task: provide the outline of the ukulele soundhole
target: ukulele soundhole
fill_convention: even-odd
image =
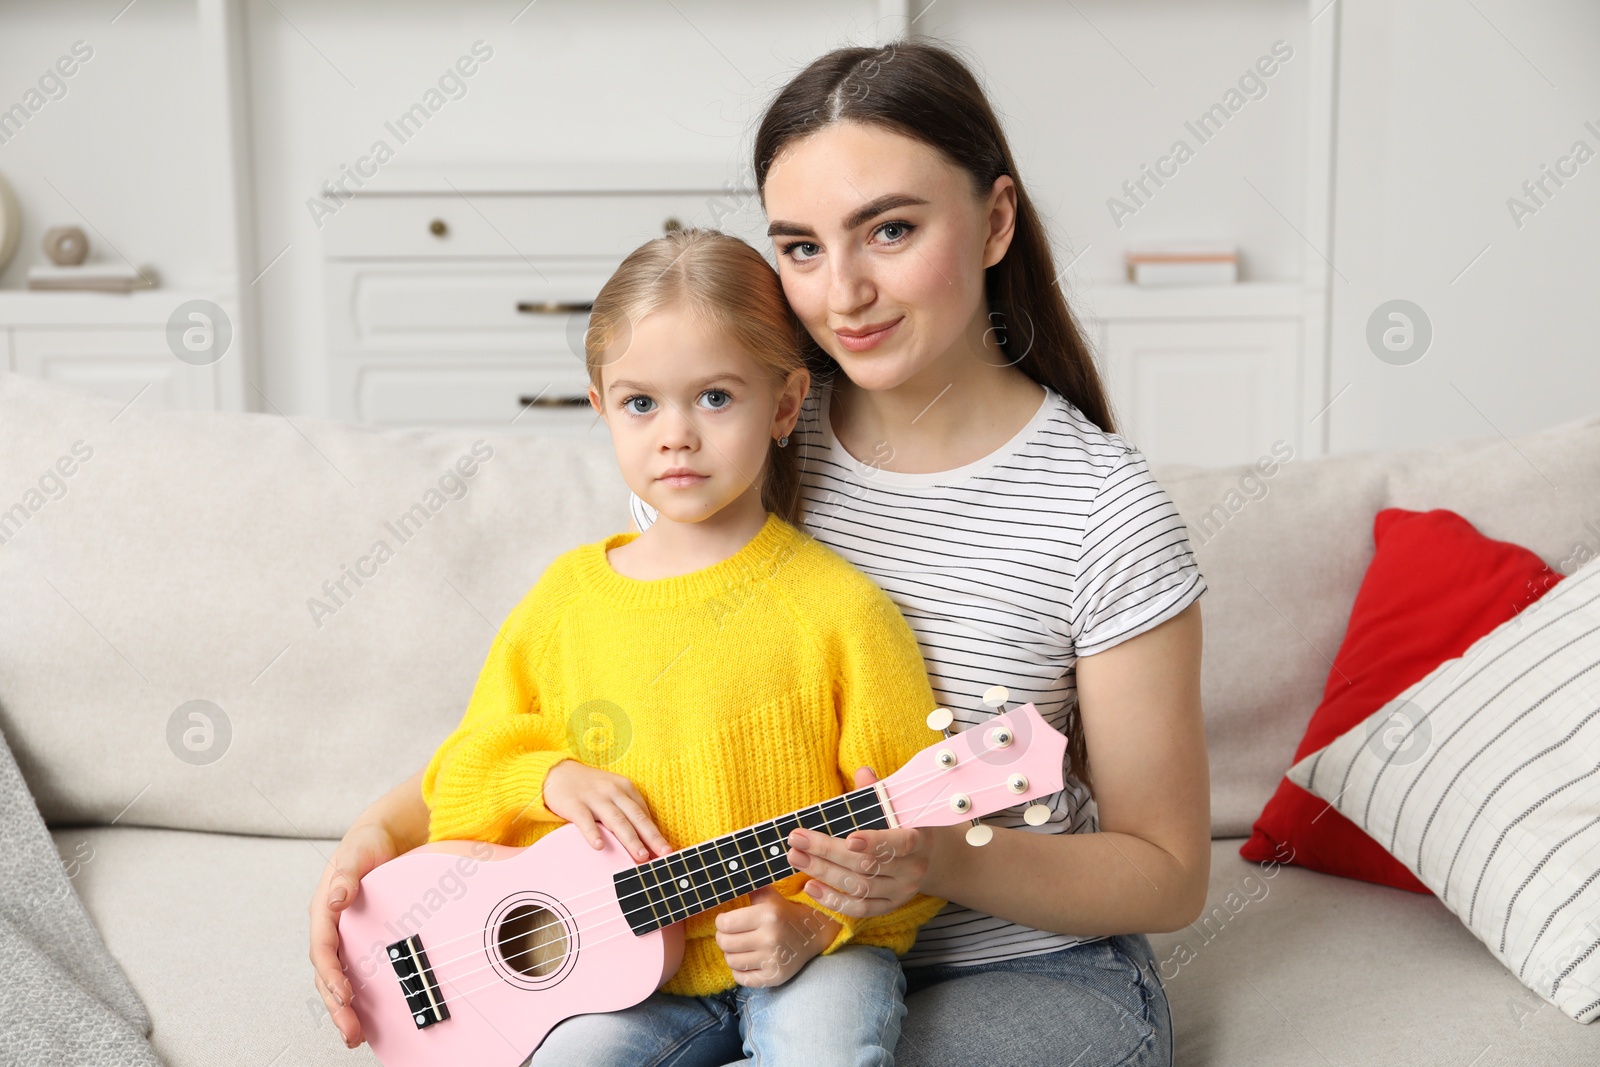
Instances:
[[[502,957],[517,971],[531,978],[543,978],[557,970],[565,958],[567,940],[561,921],[548,909],[524,903],[514,908],[501,925],[498,942]]]
[[[565,909],[556,901],[541,894],[519,893],[500,902],[488,928],[490,954],[496,969],[507,981],[524,988],[541,988],[558,981],[571,967],[576,957],[576,929]]]

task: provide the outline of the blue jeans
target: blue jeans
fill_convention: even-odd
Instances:
[[[554,1028],[527,1062],[532,1067],[723,1067],[727,1065],[861,1067],[892,1067],[904,1011],[905,978],[891,949],[849,943],[833,953],[810,960],[788,983],[772,988],[738,988],[699,998],[657,992],[630,1009],[570,1018]]]
[[[1094,1067],[1170,1067],[1173,1057],[1170,1009],[1156,970],[1153,952],[1144,934],[1114,936],[1050,952],[991,964],[910,966],[905,968],[907,1017],[897,1053],[901,1067]]]

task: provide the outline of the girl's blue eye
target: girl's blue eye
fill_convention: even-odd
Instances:
[[[726,391],[719,389],[712,389],[704,391],[701,395],[702,400],[713,398],[721,398],[721,402],[714,402],[706,405],[714,410],[718,410],[725,407],[732,402],[732,398]]]
[[[622,403],[623,409],[631,414],[640,415],[648,413],[648,408],[641,409],[635,405],[640,403],[653,406],[655,402],[652,398],[641,395],[637,395],[626,398]]]

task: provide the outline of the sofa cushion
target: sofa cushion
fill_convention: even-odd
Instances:
[[[1446,509],[1420,513],[1393,508],[1380,511],[1374,523],[1375,556],[1364,577],[1321,701],[1293,757],[1299,762],[1359,724],[1366,724],[1372,744],[1413,743],[1409,719],[1373,720],[1371,714],[1444,661],[1461,655],[1467,647],[1543,595],[1562,577],[1523,547],[1482,537],[1465,519]],[[1419,892],[1430,891],[1413,874],[1328,802],[1285,778],[1255,823],[1252,836],[1240,853],[1248,860],[1269,861],[1283,844],[1292,845],[1296,865]],[[1421,751],[1395,751],[1395,760],[1414,759]]]
[[[151,1015],[151,1043],[168,1067],[213,1067],[222,1063],[307,1067],[378,1064],[368,1047],[347,1051],[312,982],[307,905],[335,841],[251,836],[117,826],[85,828],[59,827],[52,831],[58,853],[75,861],[75,889]]]
[[[1205,633],[1203,692],[1212,786],[1213,835],[1245,837],[1286,770],[1320,697],[1360,583],[1373,554],[1371,531],[1374,516],[1386,506],[1421,511],[1444,507],[1463,516],[1487,537],[1526,546],[1563,574],[1600,553],[1600,418],[1509,441],[1498,437],[1404,451],[1353,454],[1316,459],[1295,458],[1284,444],[1257,464],[1211,470],[1167,465],[1153,470],[1185,519],[1209,591],[1202,603]]]
[[[1600,1030],[1573,1022],[1520,986],[1436,899],[1283,866],[1266,867],[1240,859],[1237,840],[1214,841],[1207,912],[1197,923],[1176,933],[1150,936],[1173,1011],[1177,1062],[1188,1067],[1325,1067],[1329,1064],[1410,1064],[1463,1067],[1491,1048],[1478,1066],[1593,1062],[1600,1048]],[[347,1052],[314,990],[307,955],[307,902],[334,842],[118,827],[54,830],[59,854],[78,859],[76,886],[114,955],[151,1011],[153,1044],[170,1067],[209,1067],[222,1063],[341,1067],[377,1063],[367,1046]]]
[[[1597,558],[1522,612],[1396,696],[1372,716],[1384,722],[1400,708],[1409,724],[1393,745],[1375,744],[1367,724],[1359,724],[1289,770],[1290,779],[1332,804],[1402,862],[1530,988],[1582,1023],[1600,1018],[1600,776],[1600,562]]]
[[[126,406],[17,375],[0,374],[0,722],[47,823],[96,822],[299,836],[339,836],[368,803],[416,771],[459,720],[498,626],[557,553],[627,527],[626,492],[606,439],[570,441],[460,432],[382,431],[336,422],[261,414],[181,413]]]
[[[1254,863],[1240,858],[1237,839],[1213,842],[1208,899],[1201,919],[1180,931],[1149,936],[1173,1013],[1179,1065],[1326,1067],[1330,1064],[1450,1067],[1589,1063],[1600,1057],[1600,1030],[1576,1023],[1520,985],[1435,897],[1329,876],[1292,866]]]

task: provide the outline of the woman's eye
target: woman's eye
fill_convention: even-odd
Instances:
[[[637,415],[646,414],[655,403],[652,398],[637,394],[626,399],[622,403],[622,408],[629,413]]]
[[[727,392],[719,389],[710,389],[701,394],[701,399],[707,402],[706,406],[714,410],[721,409],[731,403],[732,398]]]
[[[878,232],[884,236],[889,244],[897,243],[915,229],[913,225],[900,221],[888,221],[878,227]]]
[[[786,244],[782,250],[783,254],[798,262],[804,262],[815,256],[819,252],[819,247],[815,242],[799,241]],[[796,250],[806,250],[804,255],[796,255]]]

